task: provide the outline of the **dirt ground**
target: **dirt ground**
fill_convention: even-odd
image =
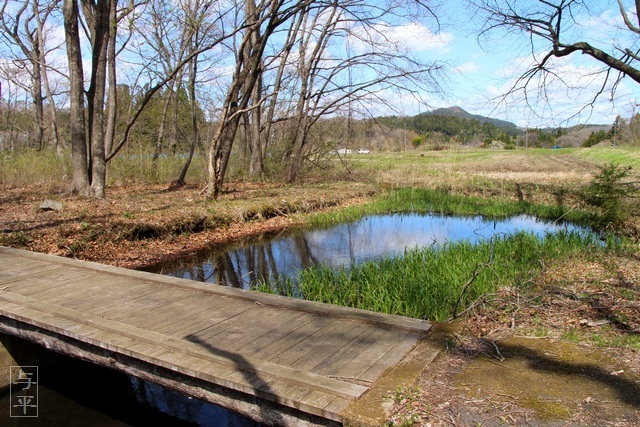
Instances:
[[[442,347],[441,355],[428,367],[416,387],[394,391],[395,406],[388,425],[465,426],[529,425],[534,426],[640,426],[640,253],[637,249],[608,260],[589,256],[544,266],[544,273],[526,288],[500,290],[496,295],[488,295],[463,317],[449,324],[437,324],[432,339]],[[112,187],[106,200],[89,200],[62,194],[51,194],[43,189],[4,188],[0,194],[0,245],[10,246],[130,268],[142,268],[266,232],[271,232],[301,224],[301,213],[360,203],[376,191],[371,186],[355,183],[345,187],[307,184],[304,188],[267,185],[231,184],[221,199],[213,203],[204,201],[199,188],[191,187],[173,190],[162,187]],[[61,210],[40,207],[47,198],[61,203]]]

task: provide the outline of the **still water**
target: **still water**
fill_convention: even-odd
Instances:
[[[37,416],[29,417],[14,416],[20,412],[12,411],[11,406],[16,404],[16,393],[10,394],[10,388],[0,391],[0,426],[13,427],[27,426],[32,427],[69,426],[84,427],[135,427],[160,426],[185,427],[260,427],[259,423],[217,406],[149,382],[144,381],[117,371],[41,349],[44,354],[44,360],[55,360],[45,366],[39,366],[37,384],[31,394],[37,393],[37,410],[27,414]]]
[[[187,279],[247,289],[258,280],[272,280],[280,276],[294,277],[300,269],[323,263],[331,267],[349,266],[387,256],[401,255],[406,248],[422,247],[466,240],[474,242],[500,235],[512,234],[517,231],[528,231],[542,236],[546,232],[552,232],[567,228],[576,230],[575,226],[541,221],[531,216],[518,216],[501,220],[486,220],[481,217],[456,217],[414,213],[410,214],[375,215],[353,222],[316,230],[298,230],[278,236],[251,241],[192,260],[185,260],[178,264],[166,265],[152,271]]]

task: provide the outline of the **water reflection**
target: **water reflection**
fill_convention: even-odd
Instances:
[[[163,268],[156,272],[199,281],[248,289],[257,280],[272,280],[281,275],[294,277],[299,270],[317,264],[322,263],[335,268],[354,265],[373,259],[400,254],[407,248],[421,247],[465,240],[476,242],[496,235],[513,233],[517,231],[528,231],[540,235],[566,228],[573,229],[578,228],[570,225],[544,222],[530,216],[519,216],[502,220],[486,220],[479,216],[463,218],[434,215],[414,214],[371,215],[358,221],[323,229],[294,231],[284,236],[252,242],[241,247],[233,247],[224,252],[212,253],[188,265],[182,264]]]
[[[15,402],[8,388],[0,391],[0,425],[8,427],[92,426],[115,427],[136,427],[159,426],[186,427],[260,427],[261,424],[229,410],[167,388],[100,366],[64,355],[50,353],[58,362],[50,366],[40,367],[37,386],[38,402],[37,417],[24,418],[12,416],[10,405]]]

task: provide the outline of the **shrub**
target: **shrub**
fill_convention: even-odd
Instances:
[[[593,179],[584,192],[584,198],[587,204],[596,208],[599,210],[599,215],[596,219],[594,225],[599,229],[612,231],[620,229],[624,222],[628,217],[630,213],[625,207],[625,200],[637,193],[637,189],[630,183],[624,181],[628,176],[632,166],[621,166],[613,162],[600,168],[600,172]]]

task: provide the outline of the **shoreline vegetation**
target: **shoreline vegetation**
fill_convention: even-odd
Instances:
[[[476,244],[465,241],[445,244],[440,247],[408,248],[402,255],[364,263],[356,266],[335,270],[326,266],[309,267],[301,271],[295,279],[284,278],[272,283],[262,283],[256,286],[255,290],[331,304],[439,322],[453,321],[501,288],[513,288],[523,292],[532,284],[545,266],[553,261],[561,262],[575,255],[606,256],[621,250],[603,246],[595,234],[571,231],[550,233],[540,238],[531,233],[521,232],[512,235],[502,236]]]
[[[316,227],[357,220],[367,215],[412,212],[459,216],[481,216],[487,219],[496,219],[525,214],[542,219],[567,222],[585,227],[584,231],[548,233],[541,239],[526,231],[474,244],[466,241],[416,248],[406,248],[403,254],[336,270],[321,264],[301,270],[295,278],[281,278],[273,282],[258,283],[253,290],[374,311],[441,322],[455,319],[478,301],[502,287],[520,287],[532,283],[543,267],[553,260],[564,260],[579,253],[596,257],[622,250],[613,234],[598,234],[586,228],[596,222],[592,212],[557,206],[505,200],[490,200],[477,197],[451,195],[440,191],[410,188],[399,188],[378,196],[368,203],[328,212],[309,214],[306,222]],[[602,240],[610,243],[603,246]]]

